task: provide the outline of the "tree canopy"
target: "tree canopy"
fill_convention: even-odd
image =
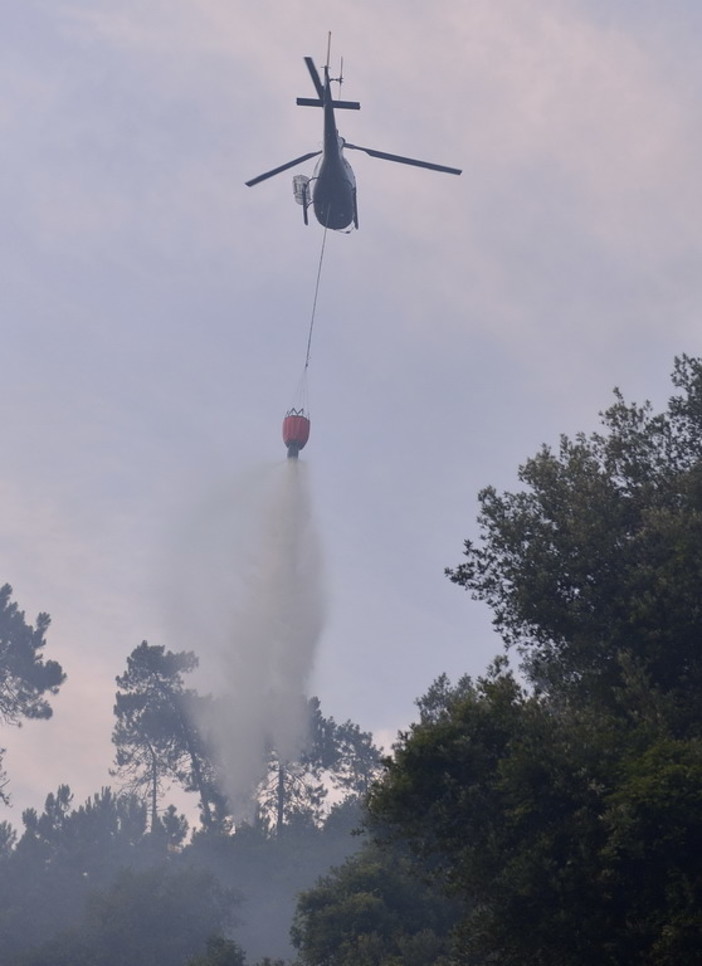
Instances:
[[[469,964],[498,962],[503,966],[694,966],[702,943],[702,716],[699,698],[702,678],[702,361],[683,356],[676,361],[673,382],[677,391],[663,412],[625,402],[621,394],[602,416],[603,432],[562,439],[557,453],[546,447],[519,469],[523,491],[500,493],[490,487],[480,493],[480,540],[465,542],[465,562],[448,572],[452,580],[489,604],[506,645],[521,652],[526,681],[520,685],[503,657],[476,683],[464,678],[455,687],[441,677],[419,703],[420,719],[398,742],[386,775],[370,795],[372,826],[379,838],[406,841],[427,864],[439,885],[465,902],[454,961]]]
[[[693,966],[698,960],[702,929],[699,913],[702,903],[702,741],[676,738],[654,714],[637,720],[580,706],[565,711],[548,697],[528,693],[500,661],[485,678],[450,695],[443,714],[417,723],[400,740],[385,778],[371,794],[372,827],[381,840],[408,842],[440,887],[465,903],[454,962],[470,964],[497,961],[505,966],[630,966]]]
[[[66,676],[61,666],[56,660],[44,660],[43,649],[46,643],[45,635],[50,623],[50,615],[43,613],[38,614],[35,627],[27,623],[24,614],[11,598],[12,587],[5,583],[0,589],[0,724],[20,725],[23,718],[32,719],[46,719],[51,717],[53,710],[46,695],[56,695]],[[8,802],[4,789],[7,784],[7,777],[1,766],[4,750],[0,748],[0,801]]]
[[[465,541],[465,561],[447,572],[452,580],[492,607],[495,625],[509,646],[517,645],[532,683],[562,693],[569,683],[583,695],[596,691],[604,701],[612,696],[611,686],[622,683],[624,654],[645,670],[656,687],[675,694],[688,710],[702,688],[702,594],[702,360],[683,356],[675,361],[673,384],[678,390],[664,411],[656,414],[650,404],[628,404],[617,390],[614,404],[601,415],[604,431],[562,438],[557,452],[546,446],[518,470],[524,490],[502,493],[489,486],[479,494],[480,539]]]
[[[295,761],[282,760],[272,743],[269,749],[266,777],[260,784],[256,794],[259,817],[279,833],[287,821],[305,821],[319,826],[329,812],[328,795],[337,800],[341,795],[346,800],[352,798],[361,803],[371,784],[380,775],[382,758],[381,751],[374,745],[372,733],[362,731],[358,725],[348,720],[340,724],[331,716],[323,715],[318,697],[313,697],[305,702],[308,721],[307,738]]]
[[[198,791],[204,823],[211,826],[213,820],[212,803],[218,796],[213,786],[211,761],[197,725],[197,708],[204,700],[194,690],[185,688],[184,676],[197,666],[198,658],[191,652],[170,652],[161,645],[150,645],[144,641],[128,655],[126,672],[115,680],[119,688],[114,709],[116,719],[112,739],[116,747],[116,766],[128,789],[139,794],[147,794],[150,806],[152,830],[158,825],[158,804],[165,781],[176,780],[188,790]]]
[[[444,898],[419,875],[416,868],[403,848],[381,849],[369,841],[363,849],[321,879],[314,888],[302,892],[291,932],[303,966],[325,966],[329,963],[341,966],[448,966],[451,946],[450,934],[457,917],[457,906]]]
[[[0,721],[9,724],[18,724],[22,718],[50,718],[53,710],[45,694],[56,694],[66,678],[59,662],[44,659],[45,634],[50,624],[50,615],[43,613],[38,614],[35,627],[27,623],[24,614],[11,599],[12,588],[8,583],[0,587]]]

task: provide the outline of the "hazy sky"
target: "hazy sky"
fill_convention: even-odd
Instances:
[[[200,651],[218,618],[216,587],[227,567],[227,546],[211,534],[227,532],[257,474],[286,457],[279,430],[302,370],[322,229],[304,226],[291,192],[291,171],[249,190],[246,179],[320,145],[321,112],[295,107],[295,97],[313,94],[302,56],[324,59],[328,29],[333,31],[333,60],[344,54],[344,96],[363,105],[338,117],[341,133],[355,143],[464,168],[460,179],[350,154],[358,182],[360,232],[328,237],[310,372],[312,438],[304,453],[325,560],[328,613],[311,688],[327,713],[389,736],[412,720],[413,701],[438,674],[480,673],[500,647],[485,609],[447,581],[442,568],[460,563],[463,539],[476,533],[477,492],[483,485],[514,486],[517,465],[561,432],[593,429],[616,384],[629,399],[665,402],[674,354],[699,354],[702,292],[702,65],[698,54],[702,9],[697,2],[622,0],[354,0],[72,0],[4,0],[0,49],[0,169],[3,401],[1,574],[30,620],[42,609],[53,615],[47,650],[69,673],[52,720],[0,735],[16,803],[10,821],[65,780],[80,800],[109,781],[114,678],[140,640]]]

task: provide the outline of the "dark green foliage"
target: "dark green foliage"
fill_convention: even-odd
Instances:
[[[15,829],[7,822],[3,820],[0,824],[0,863],[11,855],[16,842],[17,835]]]
[[[480,495],[481,542],[466,541],[466,561],[449,573],[452,579],[492,606],[495,624],[509,644],[516,644],[526,657],[526,668],[535,684],[561,692],[571,683],[575,693],[594,693],[607,702],[612,686],[621,683],[621,656],[629,653],[663,692],[675,691],[684,719],[702,689],[702,594],[702,361],[684,356],[676,361],[673,383],[681,393],[670,400],[667,410],[655,415],[650,405],[628,405],[618,392],[615,404],[602,415],[605,432],[562,439],[557,454],[546,447],[519,470],[524,491],[500,494],[488,487]]]
[[[189,828],[189,824],[184,815],[178,815],[175,805],[169,805],[160,817],[160,823],[169,849],[176,850],[182,846],[187,836]]]
[[[278,834],[287,823],[320,825],[328,811],[326,800],[330,791],[336,796],[361,800],[381,769],[381,753],[374,744],[371,734],[363,731],[350,720],[340,725],[331,717],[326,717],[322,714],[319,700],[315,696],[307,702],[308,724],[307,742],[296,761],[282,761],[274,747],[269,750],[267,777],[258,788],[257,797],[259,819]]]
[[[597,820],[585,821],[587,798],[598,794],[589,790],[590,774],[579,779],[576,768],[563,767],[552,740],[561,734],[558,722],[551,720],[538,700],[528,698],[510,676],[498,672],[478,684],[460,700],[450,701],[444,714],[417,725],[399,743],[385,781],[374,792],[370,804],[375,821],[398,831],[424,860],[431,863],[435,880],[463,899],[467,910],[463,923],[462,962],[471,963],[494,950],[505,964],[541,962],[542,929],[558,953],[572,944],[570,924],[558,927],[565,893],[577,891],[584,928],[590,927],[585,910],[587,894],[598,890],[595,879],[590,884],[589,869],[572,860],[597,830]],[[537,908],[553,910],[542,925],[536,917]],[[557,841],[559,857],[548,854]]]
[[[334,731],[334,743],[335,755],[328,769],[330,785],[337,792],[347,797],[352,796],[362,799],[382,771],[382,754],[374,743],[371,732],[363,732],[358,725],[348,720],[340,725],[330,718]]]
[[[692,965],[698,958],[702,940],[702,743],[698,739],[680,740],[663,737],[623,763],[619,784],[609,797],[603,819],[608,836],[602,858],[607,870],[606,892],[618,906],[628,932],[637,937],[640,948],[650,951],[650,962],[667,966]]]
[[[116,721],[113,733],[118,773],[124,778],[126,788],[147,798],[149,802],[152,831],[156,828],[159,802],[164,782],[175,779],[188,790],[198,791],[204,825],[211,826],[215,822],[214,804],[220,797],[215,787],[212,763],[197,725],[198,714],[203,701],[194,690],[185,688],[183,675],[192,671],[199,663],[192,652],[171,652],[160,646],[151,646],[145,640],[128,656],[126,672],[116,679],[119,688],[114,709]]]
[[[46,643],[45,635],[50,623],[49,615],[44,613],[38,614],[35,628],[26,623],[24,614],[11,599],[12,589],[8,583],[0,587],[0,724],[20,725],[22,719],[46,719],[51,717],[52,709],[46,695],[57,693],[66,676],[60,664],[52,659],[45,662],[42,651]],[[7,775],[2,766],[4,749],[0,748],[0,803],[9,804],[9,798],[5,790],[8,784]]]
[[[143,966],[183,966],[195,953],[204,948],[208,937],[225,927],[231,918],[232,899],[209,874],[186,867],[175,868],[165,865],[140,872],[126,870],[119,874],[109,888],[89,894],[84,920],[78,928],[59,934],[39,948],[16,956],[11,966]],[[242,959],[212,960],[213,966],[241,966]]]
[[[361,964],[396,964],[400,966],[438,966],[449,963],[450,933],[456,919],[456,905],[424,882],[407,856],[398,849],[381,850],[371,842],[343,865],[325,877],[312,889],[301,894],[292,932],[303,966],[325,966],[328,962],[340,966],[357,966]]]
[[[519,648],[533,693],[518,684],[502,659],[476,684],[464,678],[455,689],[441,677],[420,702],[420,721],[399,741],[384,781],[373,791],[370,804],[377,834],[399,837],[430,865],[437,881],[466,903],[455,963],[523,966],[694,966],[702,943],[702,607],[702,362],[684,357],[676,362],[674,384],[680,392],[661,415],[618,399],[603,417],[605,433],[562,440],[557,455],[545,448],[520,470],[524,492],[500,494],[489,488],[480,495],[482,542],[466,544],[466,562],[449,573],[452,579],[489,603],[506,642]]]
[[[54,660],[44,661],[42,650],[45,645],[45,635],[50,623],[50,617],[44,613],[38,615],[35,628],[27,624],[23,613],[11,599],[12,589],[8,583],[0,588],[0,722],[16,724],[23,718],[49,718],[53,712],[45,694],[56,694],[66,677],[60,665]]]
[[[207,941],[205,954],[193,958],[188,961],[187,966],[246,966],[246,961],[243,951],[234,941],[220,937],[210,937]]]
[[[177,966],[188,961],[226,966],[243,962],[240,944],[224,938],[235,904],[241,907],[241,933],[251,957],[276,966],[292,951],[288,936],[297,892],[310,887],[331,863],[343,861],[358,845],[350,832],[360,823],[360,796],[379,767],[380,756],[369,735],[350,722],[340,725],[322,715],[316,698],[309,702],[312,738],[297,762],[282,764],[282,821],[272,827],[260,814],[252,827],[241,825],[233,835],[225,798],[219,790],[215,766],[199,727],[210,700],[185,687],[185,677],[198,663],[191,652],[174,653],[144,642],[128,656],[126,672],[117,678],[114,734],[117,766],[128,790],[115,794],[107,787],[76,808],[71,790],[66,784],[47,796],[43,811],[25,810],[20,838],[8,823],[0,823],[0,961],[3,966],[139,966]],[[162,809],[162,790],[171,781],[199,794],[203,823],[193,842],[187,846],[188,823],[173,806]],[[5,604],[15,629],[23,627],[38,648],[49,619],[39,617],[36,633],[24,625],[15,605]],[[47,717],[51,710],[36,688],[36,704],[22,704],[23,713]],[[344,803],[322,809],[327,787],[344,795]]]
[[[381,753],[374,743],[372,734],[361,730],[359,726],[349,720],[339,725],[332,716],[326,717],[322,714],[319,700],[314,696],[309,702],[310,725],[309,730],[310,737],[308,745],[301,757],[302,764],[311,765],[323,779],[326,786],[345,797],[352,796],[363,797],[381,770]]]
[[[386,778],[371,796],[371,811],[378,830],[391,829],[431,866],[437,882],[466,902],[457,963],[489,962],[492,955],[504,966],[598,966],[602,964],[664,966],[696,964],[702,936],[702,748],[696,739],[684,741],[659,736],[649,720],[639,722],[578,707],[565,713],[543,697],[528,695],[499,663],[489,676],[447,704],[447,713],[415,726],[400,740]]]
[[[214,877],[203,871],[180,867],[176,869],[164,866],[139,873],[125,870],[108,889],[91,897],[88,904],[87,926],[97,952],[96,965],[113,966],[126,962],[133,966],[175,963],[182,962],[203,947],[208,937],[220,931],[230,918],[233,898],[219,884]]]
[[[24,831],[16,846],[0,865],[0,948],[7,950],[20,949],[29,942],[35,944],[80,921],[87,896],[94,889],[106,886],[124,865],[142,865],[162,860],[166,846],[146,835],[146,814],[144,806],[131,796],[116,796],[106,788],[77,808],[73,808],[73,797],[69,787],[64,785],[48,796],[42,814],[30,808],[23,813]]]
[[[177,777],[187,789],[197,785],[193,760],[198,763],[209,810],[209,820],[203,811],[203,828],[184,851],[190,861],[213,874],[243,897],[237,938],[252,955],[287,955],[291,950],[288,934],[297,892],[310,886],[331,863],[343,860],[356,846],[350,831],[359,824],[361,796],[380,767],[380,754],[369,735],[349,721],[342,725],[322,715],[317,698],[308,702],[310,723],[309,740],[296,761],[281,761],[273,747],[269,753],[269,779],[258,788],[258,811],[253,826],[240,825],[232,836],[225,803],[217,788],[215,767],[196,724],[207,716],[191,714],[193,702],[208,701],[183,688],[182,675],[194,666],[193,654],[173,654],[143,643],[129,657],[127,673],[117,680],[122,692],[117,695],[115,740],[118,745],[118,764],[135,768],[149,793],[153,818],[159,775]],[[167,813],[159,822],[177,845],[179,829],[176,817]],[[344,794],[345,804],[326,809],[327,789]]]

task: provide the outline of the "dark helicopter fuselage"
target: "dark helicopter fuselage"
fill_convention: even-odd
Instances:
[[[356,203],[356,180],[351,166],[343,154],[344,139],[339,136],[336,125],[336,121],[330,87],[329,72],[325,67],[324,100],[324,131],[323,152],[310,183],[312,203],[316,218],[325,227],[335,230],[347,229],[352,223],[358,228],[358,219]]]
[[[318,105],[324,108],[324,138],[321,157],[309,182],[310,199],[317,221],[326,228],[342,231],[353,223],[358,229],[358,212],[356,206],[356,180],[351,166],[344,156],[344,141],[337,129],[328,67],[324,67],[324,88],[317,79],[319,100],[311,100],[300,96],[296,103],[309,106]],[[360,106],[357,101],[336,101],[339,106],[357,110]],[[307,65],[314,81],[316,73],[311,60]]]

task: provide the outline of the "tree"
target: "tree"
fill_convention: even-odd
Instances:
[[[368,842],[363,849],[300,896],[292,930],[293,941],[299,952],[303,966],[324,966],[330,962],[340,966],[448,966],[451,943],[450,933],[456,920],[457,906],[422,879],[403,849],[382,850]]]
[[[91,894],[107,890],[127,867],[136,875],[172,861],[175,869],[180,860],[187,824],[172,806],[166,810],[155,832],[147,832],[147,808],[132,794],[116,794],[106,787],[75,808],[71,788],[61,784],[56,792],[47,795],[43,812],[28,808],[23,814],[24,831],[18,842],[12,828],[0,822],[0,947],[3,951],[2,962],[25,962],[49,963],[96,962],[87,951],[88,938],[84,919],[86,904]]]
[[[675,361],[673,384],[679,390],[662,413],[654,414],[651,405],[628,405],[617,390],[615,403],[601,416],[605,432],[561,438],[558,453],[545,446],[519,469],[524,491],[500,494],[491,486],[479,493],[481,540],[465,542],[465,562],[447,572],[452,580],[492,607],[495,625],[508,644],[520,648],[530,680],[545,690],[599,697],[607,703],[622,680],[623,661],[634,661],[662,692],[675,693],[680,725],[696,704],[702,683],[702,607],[699,589],[702,582],[702,360],[683,356]]]
[[[114,709],[116,720],[112,739],[117,748],[116,761],[118,772],[123,775],[130,790],[148,796],[152,831],[158,827],[158,804],[165,781],[176,779],[187,789],[198,791],[204,825],[209,828],[214,822],[213,804],[218,798],[213,776],[214,767],[198,729],[196,720],[199,706],[204,700],[195,691],[185,688],[183,677],[197,666],[198,660],[192,652],[171,652],[160,646],[151,646],[145,640],[127,657],[127,671],[116,679],[119,688]]]
[[[80,922],[69,929],[65,928],[40,946],[9,959],[11,966],[121,966],[168,966],[186,962],[205,947],[208,937],[218,934],[231,920],[234,898],[207,872],[166,864],[141,871],[126,869],[119,873],[107,888],[93,891],[88,898],[85,913]],[[241,960],[221,960],[222,966],[239,966]]]
[[[25,615],[11,599],[12,589],[8,583],[0,588],[0,724],[20,725],[22,719],[48,719],[52,714],[52,709],[46,695],[56,695],[66,676],[60,664],[53,660],[44,661],[42,650],[46,644],[45,635],[51,622],[48,614],[39,613],[34,627],[26,623]],[[3,753],[0,749],[0,801],[7,803],[8,797],[5,790],[7,779],[1,767]]]
[[[166,865],[139,873],[125,869],[105,892],[92,896],[88,905],[87,928],[99,953],[96,962],[110,966],[128,962],[134,966],[182,962],[204,946],[208,937],[221,931],[231,921],[234,899],[209,873],[186,867],[173,868]]]
[[[174,850],[181,848],[187,836],[189,829],[189,824],[186,818],[183,814],[178,815],[175,805],[169,805],[161,816],[161,824],[168,848]]]
[[[324,801],[327,795],[327,790],[320,779],[316,768],[308,766],[308,762],[296,761],[291,762],[280,758],[276,750],[270,749],[267,765],[268,773],[266,778],[259,786],[257,796],[257,817],[268,829],[274,829],[276,834],[281,835],[287,825],[304,823],[315,825],[321,821]]]
[[[523,492],[499,494],[491,487],[480,493],[481,542],[466,542],[466,561],[448,575],[489,605],[507,645],[519,648],[531,690],[517,683],[503,658],[477,683],[464,678],[455,689],[441,677],[420,702],[420,720],[399,740],[385,777],[370,796],[375,833],[405,840],[430,866],[437,881],[466,903],[456,962],[498,962],[503,966],[694,966],[702,943],[702,864],[702,714],[698,697],[702,683],[702,604],[702,360],[676,359],[673,381],[678,391],[662,414],[625,403],[621,394],[603,416],[605,432],[562,439],[556,455],[546,447],[520,469]]]
[[[47,795],[43,812],[28,808],[22,815],[24,831],[16,845],[11,841],[11,848],[1,865],[0,880],[0,946],[7,954],[14,949],[20,950],[31,944],[36,944],[79,922],[89,891],[107,885],[118,870],[126,865],[140,866],[162,861],[166,853],[166,841],[155,843],[146,837],[146,808],[132,796],[116,796],[106,787],[75,809],[71,789],[66,785],[60,785],[56,792]]]
[[[548,697],[527,693],[500,661],[485,678],[447,702],[445,713],[414,725],[400,740],[384,781],[373,790],[370,802],[373,827],[382,842],[389,835],[409,844],[430,870],[437,884],[465,903],[455,961],[468,964],[497,961],[506,966],[630,966],[692,966],[698,961],[702,930],[698,912],[702,901],[702,870],[699,859],[702,836],[702,744],[697,740],[672,740],[653,718],[635,721],[580,705],[565,712]]]
[[[380,750],[374,745],[371,733],[362,731],[358,725],[349,720],[339,725],[333,717],[323,715],[318,697],[312,697],[307,703],[308,726],[306,742],[296,761],[284,761],[272,745],[269,751],[268,774],[258,791],[259,815],[278,832],[291,820],[303,820],[319,825],[329,810],[325,802],[331,790],[334,800],[340,795],[345,798],[354,797],[360,801],[380,772],[382,758]]]
[[[205,954],[193,958],[188,961],[187,966],[246,966],[245,955],[239,946],[231,940],[218,936],[207,939]]]
[[[4,821],[0,823],[0,863],[11,855],[16,843],[17,835],[13,827],[8,822]]]
[[[348,720],[339,725],[331,718],[333,742],[333,757],[325,773],[331,787],[336,793],[363,800],[374,782],[382,772],[382,753],[374,743],[372,734],[364,731],[355,723]]]

